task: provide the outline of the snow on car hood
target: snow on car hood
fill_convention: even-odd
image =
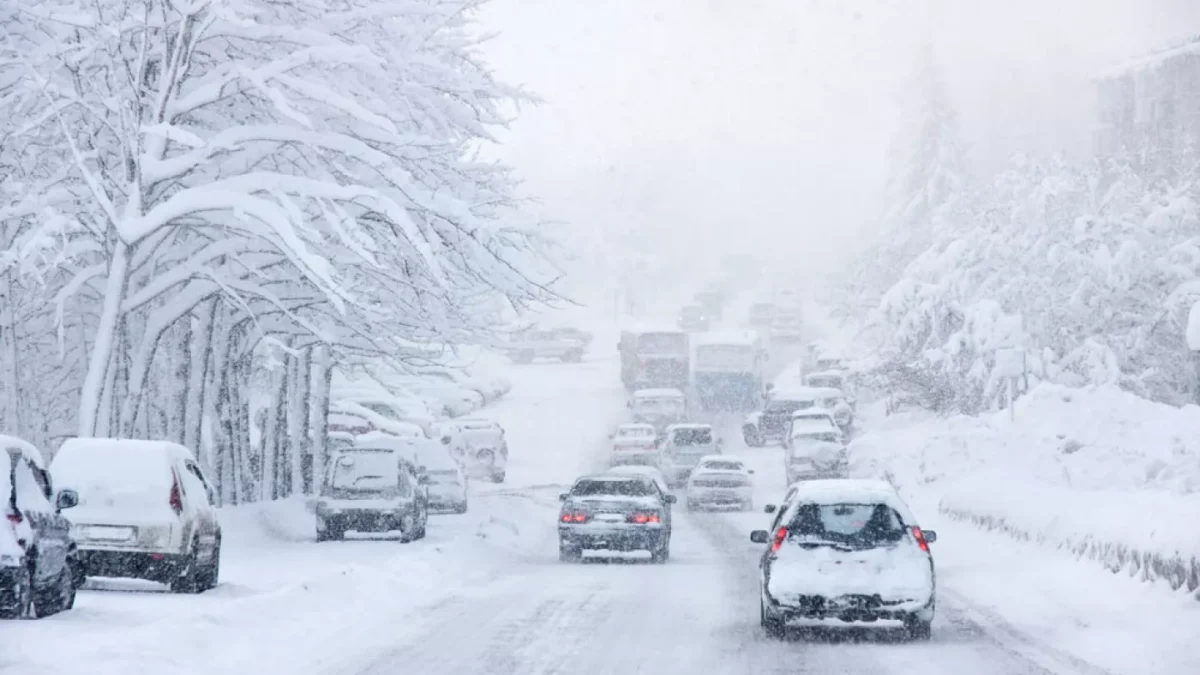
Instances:
[[[931,568],[928,557],[916,547],[915,543],[907,539],[893,546],[849,551],[827,546],[805,549],[790,541],[781,548],[770,570],[768,589],[772,596],[781,600],[800,595],[817,595],[829,598],[850,594],[880,595],[884,600],[924,600],[933,593]]]

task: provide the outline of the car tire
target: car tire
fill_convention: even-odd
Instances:
[[[506,476],[506,471],[500,471],[492,474],[491,478],[492,482],[497,483],[504,483]]]
[[[753,448],[763,447],[764,443],[763,440],[757,430],[752,427],[743,427],[743,438],[746,446]]]
[[[193,540],[189,553],[185,556],[183,570],[169,581],[170,592],[184,594],[196,594],[202,591],[199,581],[198,560],[198,542]]]
[[[427,534],[428,512],[426,512],[425,516],[422,520],[417,530],[415,538],[418,539],[424,539]]]
[[[468,502],[465,501],[456,505],[454,509],[454,513],[459,514],[463,514],[467,513],[468,509]]]
[[[651,562],[654,564],[665,564],[670,558],[670,548],[669,539],[663,542],[657,543],[655,547],[651,550]]]
[[[410,543],[417,538],[417,528],[416,517],[414,513],[410,520],[402,519],[400,525],[401,535],[399,541],[405,544]]]
[[[784,638],[786,633],[786,628],[784,622],[779,618],[770,613],[766,606],[765,602],[760,598],[760,624],[767,636],[767,637],[778,640]]]
[[[33,609],[38,618],[47,617],[73,607],[75,598],[75,590],[72,580],[70,568],[64,565],[57,578],[51,586],[43,590],[39,591],[35,588],[32,594]]]
[[[205,591],[213,589],[219,584],[220,568],[221,541],[219,537],[215,543],[210,562],[205,567],[200,579],[200,590]]]
[[[0,619],[19,619],[33,617],[34,597],[32,582],[32,574],[28,567],[24,567],[23,572],[18,578],[17,586],[14,591],[15,599],[12,605],[0,605]]]
[[[578,547],[566,543],[560,540],[559,553],[559,558],[560,562],[573,563],[581,562],[582,558],[582,549]]]
[[[914,616],[905,619],[904,625],[909,641],[927,641],[931,639],[932,635],[932,622],[922,620]]]

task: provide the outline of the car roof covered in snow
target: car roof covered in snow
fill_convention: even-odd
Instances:
[[[744,472],[747,468],[745,462],[741,459],[735,456],[715,454],[701,456],[697,463],[697,468],[703,468],[704,463],[712,462],[735,463],[741,466]],[[723,469],[705,469],[712,471],[722,472],[737,471],[734,469]]]
[[[804,379],[813,378],[818,378],[835,377],[845,379],[846,375],[846,372],[842,370],[832,369],[828,369],[806,374]]]
[[[171,441],[159,440],[127,439],[87,437],[74,437],[66,440],[55,454],[56,458],[63,455],[64,451],[73,452],[85,452],[94,453],[98,455],[109,452],[140,453],[195,460],[193,453],[187,448]]]
[[[876,479],[825,479],[800,481],[790,486],[796,489],[792,509],[800,504],[879,503],[887,504],[898,511],[907,524],[914,524],[915,520],[908,506],[889,482]]]
[[[797,410],[792,413],[792,419],[795,420],[809,418],[833,418],[834,414],[829,409],[821,407],[814,407]]]
[[[617,427],[618,432],[624,431],[633,432],[642,432],[646,435],[656,435],[656,431],[652,424],[632,423],[630,424],[622,424]]]
[[[652,389],[644,389],[636,390],[633,394],[634,399],[659,398],[674,398],[683,397],[684,393],[681,390],[673,388],[654,388]]]
[[[651,477],[646,475],[638,475],[615,473],[599,473],[583,475],[578,477],[575,482],[589,481],[622,482],[640,479],[651,479]]]
[[[761,339],[756,331],[727,331],[725,332],[713,332],[701,334],[693,338],[693,343],[696,347],[710,345],[733,345],[752,346]]]
[[[699,423],[681,423],[668,426],[666,430],[668,432],[679,430],[702,429],[707,429],[711,430],[712,428],[711,424]]]
[[[44,459],[41,453],[34,445],[15,436],[0,435],[0,447],[5,449],[12,448],[18,450],[23,455],[30,459],[38,468],[45,470],[46,466]],[[4,455],[0,453],[0,458]]]

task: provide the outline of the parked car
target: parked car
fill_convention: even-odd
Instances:
[[[331,393],[331,400],[353,403],[390,420],[418,425],[427,436],[438,421],[446,416],[438,412],[444,412],[444,405],[413,395],[396,395],[378,388],[364,387],[335,388]]]
[[[70,534],[70,522],[60,513],[77,505],[79,496],[72,490],[53,491],[53,482],[39,450],[22,439],[0,435],[0,494],[4,499],[5,520],[0,523],[0,619],[14,619],[33,616],[44,617],[74,607],[76,589],[83,583],[75,544]]]
[[[329,409],[331,418],[336,415],[339,422],[350,428],[384,432],[395,436],[423,438],[427,437],[424,429],[416,423],[396,420],[389,416],[378,412],[370,406],[353,400],[337,399],[331,401]]]
[[[219,580],[222,534],[215,506],[216,494],[189,449],[169,441],[80,437],[68,439],[55,454],[49,470],[59,486],[76,491],[79,505],[68,512],[85,576],[137,578],[167,584],[174,593],[198,593],[215,587]]]
[[[448,416],[455,417],[468,415],[482,407],[484,403],[483,396],[476,391],[464,387],[458,384],[412,376],[389,378],[388,385],[399,387],[415,393],[435,400],[443,406]]]
[[[567,336],[556,330],[536,330],[532,329],[515,333],[503,347],[503,352],[517,364],[528,364],[539,358],[548,358],[568,362],[580,362],[586,349],[586,345],[581,339]]]
[[[364,444],[338,450],[331,454],[329,467],[320,481],[320,494],[316,504],[316,538],[318,542],[343,539],[347,532],[400,532],[400,542],[406,543],[425,536],[428,517],[428,500],[415,469],[398,447],[382,439],[375,439]]]
[[[722,443],[716,436],[711,425],[689,423],[672,425],[666,429],[664,440],[660,449],[663,470],[670,486],[685,486],[690,475],[701,459],[708,455],[720,454]]]
[[[721,455],[703,456],[688,478],[686,502],[688,510],[695,510],[702,507],[723,506],[736,506],[743,510],[751,510],[753,487],[751,476],[753,472],[740,459]]]
[[[579,341],[585,348],[589,347],[593,340],[593,333],[572,327],[561,327],[554,330],[559,336],[571,340]]]
[[[476,377],[457,369],[439,366],[418,368],[418,374],[422,377],[441,382],[455,385],[479,393],[485,402],[490,402],[499,398],[511,389],[511,383],[491,379]]]
[[[430,510],[464,513],[468,510],[468,498],[467,493],[468,477],[461,464],[453,457],[445,446],[437,440],[422,438],[399,439],[399,443],[394,439],[385,441],[395,447],[403,447],[402,453],[416,466],[419,484],[426,488],[428,505]],[[368,441],[365,439],[359,443],[364,446]]]
[[[849,623],[872,623],[882,619],[902,621],[911,640],[929,640],[936,602],[936,573],[930,545],[937,541],[935,532],[921,528],[907,505],[887,482],[872,480],[811,481],[796,487],[792,502],[775,519],[773,531],[757,530],[751,533],[751,541],[766,545],[760,561],[760,623],[769,636],[782,637],[788,622],[799,619],[837,619]]]
[[[505,480],[509,451],[503,427],[494,421],[482,418],[462,418],[443,423],[439,426],[438,438],[454,458],[462,464],[468,476],[479,478],[486,478],[498,484]]]
[[[634,551],[645,550],[650,551],[652,563],[664,563],[670,558],[671,512],[667,506],[676,500],[673,495],[663,493],[652,478],[611,474],[598,474],[577,479],[570,491],[561,495],[562,507],[558,519],[560,559],[565,562],[579,562],[584,550]]]

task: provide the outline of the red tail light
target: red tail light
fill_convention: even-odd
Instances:
[[[653,524],[661,522],[659,514],[651,512],[652,513],[636,513],[632,514],[628,517],[628,521],[638,524]]]
[[[9,511],[6,515],[8,521],[13,525],[18,525],[23,522],[23,518],[21,514]]]
[[[173,482],[169,496],[169,504],[176,515],[182,515],[183,507],[181,496],[181,490],[178,478],[179,477],[173,473]]]
[[[925,538],[922,531],[919,527],[915,526],[911,528],[914,537],[918,545],[922,551],[929,553],[930,549],[928,543]]]
[[[778,552],[785,540],[788,534],[788,529],[785,527],[780,527],[776,532],[771,547],[771,552],[774,553]]]
[[[562,513],[559,520],[563,523],[584,523],[588,521],[589,517],[587,513],[573,512]]]

